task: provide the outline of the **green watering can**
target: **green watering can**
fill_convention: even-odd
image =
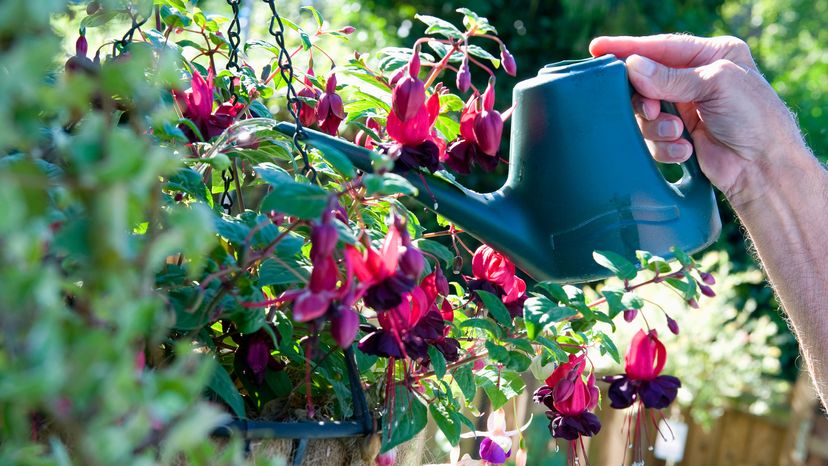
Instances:
[[[420,190],[416,199],[474,236],[507,255],[521,269],[535,279],[564,283],[583,283],[608,277],[611,273],[593,260],[593,250],[613,251],[634,262],[639,248],[669,259],[671,245],[691,254],[713,243],[722,228],[712,187],[701,171],[694,157],[680,166],[684,175],[675,183],[667,182],[649,152],[633,114],[630,86],[624,62],[609,54],[601,57],[550,64],[541,69],[538,76],[519,83],[513,91],[515,110],[512,117],[510,170],[504,186],[492,193],[478,193],[455,185],[436,176],[410,172],[405,177]],[[305,130],[304,141],[324,152],[341,152],[359,169],[371,173],[371,151],[316,131]],[[278,123],[276,129],[291,136],[295,129],[291,123]]]

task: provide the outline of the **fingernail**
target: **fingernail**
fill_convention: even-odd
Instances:
[[[669,120],[660,122],[657,127],[657,132],[659,136],[664,137],[678,137],[680,129],[677,121]]]
[[[685,158],[689,156],[690,148],[685,144],[670,144],[668,148],[668,153],[672,159],[680,160]]]
[[[653,75],[656,70],[656,63],[649,59],[645,57],[638,55],[632,55],[628,57],[626,62],[628,67],[638,73],[648,77]]]

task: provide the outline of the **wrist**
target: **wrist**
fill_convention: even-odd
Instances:
[[[825,172],[820,162],[815,158],[802,140],[777,145],[778,149],[773,150],[749,164],[748,162],[736,182],[725,194],[729,202],[737,212],[755,206],[760,206],[773,199],[795,194],[798,190],[812,194],[824,191],[826,183],[821,181],[825,178]]]

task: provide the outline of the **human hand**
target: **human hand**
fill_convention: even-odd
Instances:
[[[761,197],[761,183],[754,177],[784,164],[784,152],[792,144],[805,145],[792,115],[757,69],[747,45],[735,37],[702,38],[686,35],[669,34],[644,37],[598,37],[590,45],[590,53],[595,56],[611,53],[626,60],[630,80],[638,93],[633,102],[642,132],[658,161],[670,163],[682,162],[691,156],[692,145],[680,136],[685,125],[693,138],[700,167],[715,186],[725,193],[733,204],[745,202]],[[659,100],[676,102],[681,118],[661,112]]]

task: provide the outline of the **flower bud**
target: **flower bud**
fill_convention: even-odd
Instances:
[[[668,328],[673,334],[678,335],[679,333],[679,328],[678,324],[675,320],[668,316],[666,316],[667,320],[667,324]]]
[[[416,280],[421,274],[425,266],[425,262],[422,253],[416,248],[412,246],[407,246],[404,253],[400,256],[399,263],[400,269],[404,275]]]
[[[485,109],[475,117],[474,126],[474,134],[477,141],[477,144],[481,151],[488,155],[493,156],[497,155],[500,145],[503,128],[503,122],[501,114],[495,110],[485,110]]]
[[[699,284],[699,288],[702,294],[708,297],[714,297],[717,295],[716,294],[711,287],[705,285]]]
[[[435,278],[435,283],[437,291],[440,295],[445,296],[449,294],[449,283],[438,263],[438,265],[434,270]]]
[[[516,452],[515,457],[515,466],[526,466],[528,457],[527,451],[523,448],[519,448]]]
[[[414,48],[411,58],[408,65],[408,75],[414,78],[417,78],[420,70],[420,65],[419,48]]]
[[[338,32],[348,35],[352,34],[356,29],[355,27],[348,25],[350,26],[346,26],[340,29],[339,30]]]
[[[452,267],[452,271],[455,275],[461,273],[463,266],[463,260],[461,256],[456,256],[453,261]]]
[[[467,92],[471,85],[471,73],[468,64],[466,60],[464,60],[458,70],[456,80],[456,85],[459,91],[464,93]]]
[[[312,229],[311,234],[312,249],[311,254],[312,259],[316,257],[326,257],[332,254],[338,241],[338,232],[335,226],[330,223],[326,222],[315,225]]]
[[[501,45],[500,52],[501,50],[501,57],[500,55],[501,64],[504,70],[508,75],[512,76],[516,76],[516,63],[514,58],[506,48],[505,46]]]
[[[623,317],[626,322],[632,322],[637,316],[638,310],[633,308],[629,308],[631,309],[625,309],[623,312]]]
[[[88,47],[88,43],[85,35],[80,35],[76,41],[76,55],[85,57],[87,55]]]
[[[687,301],[687,304],[691,307],[695,309],[697,309],[699,308],[699,304],[697,300],[694,298],[692,298]]]
[[[392,466],[396,464],[396,460],[397,454],[396,447],[386,452],[379,454],[376,458],[376,464],[379,466]]]
[[[331,321],[331,335],[340,347],[344,349],[350,346],[353,342],[356,336],[359,326],[359,317],[357,313],[346,307],[340,307],[339,312]]]
[[[713,285],[717,282],[716,281],[713,275],[709,273],[704,272],[700,272],[700,276],[703,283],[707,285]]]

